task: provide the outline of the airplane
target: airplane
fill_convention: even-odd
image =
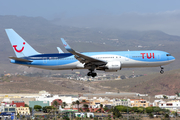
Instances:
[[[62,53],[47,54],[43,54],[38,52],[34,49],[21,37],[12,29],[5,29],[6,32],[14,51],[16,55],[16,57],[14,57],[10,56],[10,62],[15,64],[44,69],[53,70],[63,70],[84,69],[88,69],[89,71],[86,76],[90,76],[94,77],[98,75],[97,74],[94,70],[99,70],[107,72],[116,72],[121,69],[124,68],[146,67],[159,67],[161,68],[160,73],[162,74],[164,73],[164,69],[163,65],[166,65],[174,61],[175,59],[172,55],[166,52],[157,50],[153,50],[133,51],[118,51],[96,52],[83,52],[81,53],[76,51],[71,48],[63,38],[61,38],[61,40],[65,48],[69,53],[65,53],[60,51],[58,51]]]

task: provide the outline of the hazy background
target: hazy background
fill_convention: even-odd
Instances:
[[[0,15],[14,15],[21,16],[36,17],[40,16],[52,21],[54,23],[58,25],[64,25],[78,27],[84,27],[89,28],[96,27],[113,28],[117,28],[123,30],[137,30],[141,31],[148,30],[159,30],[172,35],[176,35],[180,36],[180,1],[178,0],[148,0],[150,1],[144,0],[52,0],[54,1],[46,0],[33,0],[29,1],[21,0],[0,0]]]
[[[61,47],[64,52],[68,52],[64,48],[60,39],[63,38],[76,50],[80,52],[114,51],[141,50],[162,50],[172,54],[176,59],[176,61],[169,65],[165,66],[165,71],[168,71],[180,68],[180,53],[179,55],[180,47],[180,6],[180,1],[176,0],[171,1],[167,0],[153,0],[149,1],[139,0],[77,0],[52,0],[54,1],[46,0],[39,0],[37,1],[33,0],[29,1],[19,0],[8,0],[4,1],[0,0],[0,5],[0,57],[0,74],[5,72],[25,72],[23,71],[35,72],[34,68],[29,68],[11,64],[10,65],[8,56],[14,56],[14,53],[4,29],[8,28],[12,28],[30,44],[34,48],[41,53],[58,53],[56,47]],[[159,72],[160,68],[138,68],[139,72],[146,74],[150,72]],[[135,69],[137,74],[137,69],[132,68],[131,71]],[[37,69],[37,71],[41,71],[41,69]],[[55,71],[59,73],[63,71]]]

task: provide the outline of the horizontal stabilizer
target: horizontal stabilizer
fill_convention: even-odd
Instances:
[[[22,62],[34,62],[32,60],[22,59],[23,58],[12,57],[8,57],[11,59]]]
[[[59,53],[65,53],[59,48],[61,47],[57,47]]]

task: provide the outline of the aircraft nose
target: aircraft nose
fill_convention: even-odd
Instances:
[[[174,61],[175,59],[175,57],[171,56],[170,55],[170,59],[168,59]]]

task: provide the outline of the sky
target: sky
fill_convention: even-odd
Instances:
[[[43,17],[48,20],[50,20],[55,23],[59,25],[64,25],[78,27],[90,27],[88,28],[97,27],[112,28],[116,28],[124,30],[137,30],[141,31],[148,30],[159,30],[172,35],[180,35],[180,0],[50,0],[28,0],[30,1],[24,0],[0,0],[0,15],[12,15],[32,17]]]

